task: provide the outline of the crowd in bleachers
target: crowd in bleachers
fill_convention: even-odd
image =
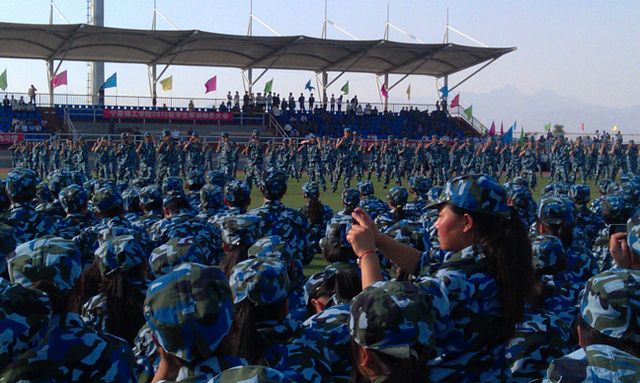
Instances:
[[[33,100],[26,102],[22,96],[17,100],[12,94],[11,97],[5,94],[0,111],[0,132],[21,132],[38,133],[47,131],[47,122],[43,121],[41,113],[38,110]]]

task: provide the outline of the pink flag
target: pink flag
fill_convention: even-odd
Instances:
[[[213,77],[206,81],[205,86],[205,93],[210,93],[208,92],[216,91],[217,87],[217,76],[213,76]]]
[[[67,85],[67,70],[64,71],[56,75],[51,79],[51,83],[53,87],[54,88],[55,88],[61,85]]]
[[[450,107],[452,108],[457,107],[460,105],[459,102],[459,94],[452,99]]]
[[[583,124],[582,122],[580,127],[582,132],[584,132],[584,122]]]
[[[504,135],[504,131],[503,122],[501,122],[501,127],[500,134],[501,136]]]
[[[388,90],[386,89],[385,84],[383,84],[380,91],[381,91],[381,93],[384,98],[388,98]]]
[[[489,131],[489,135],[494,136],[496,132],[495,122],[492,121],[492,124]]]

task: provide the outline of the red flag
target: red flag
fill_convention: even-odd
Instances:
[[[213,76],[213,77],[206,81],[204,85],[205,85],[205,93],[210,93],[208,92],[216,91],[217,87],[217,76]]]
[[[503,122],[501,122],[501,127],[500,134],[501,136],[504,135],[504,131]]]
[[[385,86],[385,84],[382,84],[381,90],[380,90],[382,95],[384,98],[388,98],[388,91]]]
[[[582,122],[580,127],[582,132],[584,132],[584,122],[583,124]]]
[[[450,107],[452,108],[460,106],[459,105],[459,94],[452,99]]]
[[[54,88],[55,88],[61,85],[67,85],[67,70],[64,71],[56,75],[51,79],[51,83],[53,87]]]
[[[495,122],[492,121],[492,124],[489,131],[489,135],[494,136],[496,131]]]

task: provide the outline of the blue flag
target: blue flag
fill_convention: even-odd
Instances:
[[[508,129],[508,130],[501,138],[501,142],[505,144],[510,144],[513,140],[513,126]]]
[[[305,90],[309,90],[310,91],[315,89],[311,84],[311,80],[308,80],[308,81],[305,86]]]
[[[443,98],[448,98],[448,86],[446,85],[439,89],[439,90]]]
[[[117,72],[116,72],[107,79],[102,86],[103,89],[117,87]]]

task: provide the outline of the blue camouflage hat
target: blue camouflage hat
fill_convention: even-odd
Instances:
[[[166,243],[154,249],[149,259],[150,270],[153,276],[157,278],[168,273],[176,267],[184,263],[195,263],[206,264],[207,254],[201,245],[195,237],[185,237],[183,238],[175,238],[171,239]]]
[[[287,266],[280,260],[273,258],[253,258],[240,262],[235,266],[229,279],[234,304],[238,304],[246,299],[258,306],[262,306],[267,305],[281,301],[288,297],[290,284],[287,272]]]
[[[409,180],[409,187],[412,191],[418,195],[423,196],[421,195],[426,195],[433,185],[431,178],[424,176],[412,176]]]
[[[351,216],[343,216],[338,218],[334,217],[327,225],[325,231],[325,236],[320,240],[319,245],[321,249],[330,248],[351,248],[351,244],[347,241],[346,236],[352,225],[352,220]]]
[[[175,176],[169,176],[164,179],[162,183],[162,191],[163,195],[167,195],[170,191],[178,191],[183,192],[184,190],[183,180],[179,177]]]
[[[137,210],[139,208],[140,200],[140,193],[139,188],[131,187],[122,192],[123,204],[123,208],[127,211]]]
[[[375,194],[374,190],[374,186],[372,182],[370,181],[362,181],[357,183],[358,190],[362,196],[368,196],[373,195]]]
[[[305,306],[309,305],[311,297],[312,297],[317,293],[317,289],[324,284],[324,283],[337,274],[338,270],[334,268],[328,268],[326,269],[314,274],[307,279],[303,287],[303,301]]]
[[[411,353],[410,347],[416,344],[421,344],[431,350],[434,346],[433,324],[435,320],[435,313],[429,302],[429,298],[414,283],[395,281],[380,281],[373,284],[365,289],[352,300],[349,324],[352,339],[360,346],[376,350],[398,358],[409,358]]]
[[[223,188],[215,184],[205,184],[200,190],[200,199],[201,207],[205,209],[213,208],[213,209],[222,207],[224,205],[224,201]]]
[[[94,209],[99,213],[103,213],[119,207],[119,208],[123,208],[123,200],[121,194],[114,187],[106,186],[99,189],[94,193],[92,201]]]
[[[442,186],[440,186],[436,185],[429,189],[428,196],[429,201],[434,202],[438,201],[444,189]]]
[[[8,268],[11,281],[30,288],[39,281],[52,281],[61,292],[70,291],[76,284],[80,278],[82,271],[81,257],[80,252],[72,240],[51,236],[44,236],[19,245],[16,249],[15,255],[8,260]]]
[[[54,195],[58,195],[61,190],[66,187],[72,184],[71,177],[67,171],[63,170],[57,170],[50,173],[48,177],[49,185],[50,189]]]
[[[617,192],[619,188],[617,184],[614,180],[608,179],[603,179],[598,182],[597,187],[598,185],[598,190],[600,194],[604,195]]]
[[[276,235],[259,238],[248,250],[248,258],[276,258],[289,265],[294,257],[295,251],[290,244],[281,237]]]
[[[640,215],[636,214],[628,220],[627,225],[627,243],[629,247],[636,255],[640,255]]]
[[[558,237],[549,235],[538,235],[532,240],[533,266],[539,273],[546,275],[554,274],[561,271],[566,262],[566,256],[562,242]]]
[[[295,382],[279,371],[269,367],[256,365],[249,365],[245,366],[238,366],[225,370],[216,376],[207,383],[236,383],[240,382],[251,383],[291,383]]]
[[[318,183],[310,181],[303,184],[302,189],[303,192],[305,196],[306,197],[313,200],[317,200],[319,197],[320,193],[320,189]]]
[[[183,191],[177,190],[172,190],[170,191],[164,195],[163,202],[163,206],[165,207],[172,203],[176,201],[181,200],[187,201],[187,199],[186,195]]]
[[[581,205],[585,205],[589,202],[590,198],[590,187],[586,184],[575,184],[570,187],[568,194],[569,198],[573,200],[575,204]]]
[[[566,205],[562,199],[558,197],[548,197],[541,200],[538,211],[538,216],[539,220],[545,223],[553,225],[559,225],[565,223],[571,223],[572,221],[568,221],[569,213]]]
[[[604,196],[601,206],[602,206],[602,216],[608,218],[605,220],[609,222],[622,223],[626,222],[633,211],[633,207],[628,203],[622,195],[618,194],[608,194]]]
[[[510,190],[508,194],[508,204],[518,209],[525,209],[527,208],[532,197],[529,189],[518,185],[514,185]]]
[[[629,341],[636,345],[640,345],[640,270],[624,269],[613,269],[591,277],[587,283],[580,307],[580,316],[583,322],[600,333],[613,338]]]
[[[222,233],[221,238],[224,243],[233,246],[237,246],[241,245],[250,246],[254,244],[262,235],[261,221],[259,217],[251,214],[240,214],[225,217],[222,222],[221,227]]]
[[[264,178],[263,184],[264,189],[272,194],[281,194],[285,192],[287,187],[288,178],[287,174],[281,171],[277,170],[269,170]]]
[[[2,332],[0,339],[0,365],[7,366],[14,357],[22,354],[36,345],[44,338],[50,328],[52,309],[50,301],[46,293],[39,290],[25,287],[19,284],[11,284],[0,277],[0,320]]]
[[[10,199],[22,195],[33,196],[35,192],[35,188],[38,182],[38,178],[36,173],[33,170],[25,168],[14,168],[7,174],[6,183],[6,192]]]
[[[402,207],[407,204],[408,198],[408,192],[405,188],[398,186],[394,186],[388,191],[387,198],[390,204],[396,207]]]
[[[71,171],[69,175],[71,185],[72,184],[74,184],[82,186],[86,181],[87,179],[86,175],[83,172],[75,170],[76,171]]]
[[[529,188],[529,184],[527,180],[524,177],[518,176],[519,177],[515,177],[512,181],[513,184]]]
[[[65,188],[58,194],[58,198],[63,208],[67,214],[75,213],[79,212],[81,207],[85,205],[88,201],[88,196],[86,190],[81,186],[75,184],[69,186]]]
[[[202,171],[198,170],[193,170],[188,173],[186,178],[187,182],[187,185],[192,186],[201,186],[205,184],[205,179],[204,174]]]
[[[231,329],[234,315],[231,293],[223,271],[216,266],[206,266],[195,263],[184,263],[168,273],[158,278],[149,285],[144,305],[144,315],[155,339],[165,351],[187,362],[205,359],[214,353],[221,341]]]
[[[208,171],[205,175],[205,179],[207,184],[211,184],[216,185],[222,188],[224,187],[227,181],[227,177],[225,173],[215,170],[211,171]]]
[[[163,199],[162,192],[160,186],[155,184],[141,188],[139,198],[141,203],[147,206],[155,203],[157,204],[161,204]]]
[[[345,189],[342,194],[342,202],[344,207],[348,209],[354,209],[359,206],[360,200],[360,194],[358,190],[354,189]]]
[[[98,248],[95,253],[96,259],[100,260],[98,265],[102,275],[108,276],[116,272],[126,272],[146,262],[147,258],[147,254],[137,239],[131,235],[121,235],[105,240]]]
[[[225,186],[224,198],[233,206],[237,206],[246,204],[250,200],[251,194],[251,190],[247,182],[238,180],[233,180],[228,183]]]
[[[384,234],[388,235],[394,239],[402,243],[412,247],[420,251],[427,251],[430,247],[430,235],[426,230],[422,222],[403,219],[393,224],[385,230]]]
[[[494,178],[487,175],[465,175],[450,180],[446,185],[438,200],[428,206],[428,208],[437,208],[446,203],[471,212],[502,217],[503,218],[510,218],[511,212],[510,208],[507,204],[507,198],[505,190],[502,187]]]
[[[52,200],[52,195],[47,183],[45,182],[39,182],[36,186],[36,193],[35,191],[36,198],[40,200],[40,201],[49,202]]]

